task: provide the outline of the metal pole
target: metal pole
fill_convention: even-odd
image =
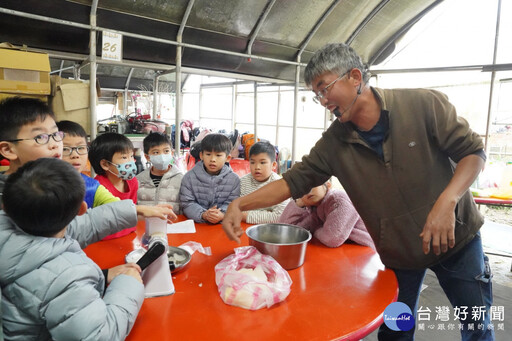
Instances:
[[[73,77],[75,80],[79,80],[80,78],[80,71],[79,64],[74,64],[73,69]]]
[[[280,112],[282,96],[281,95],[281,86],[278,86],[278,98],[277,107],[276,124],[275,143],[276,147],[278,145],[279,131],[279,124]]]
[[[248,44],[247,51],[247,52],[250,56],[252,52],[252,47],[256,38],[260,31],[267,17],[270,12],[276,1],[277,0],[270,0],[267,4],[263,14],[261,15],[255,28],[251,36],[250,40]],[[251,61],[250,57],[249,57],[248,61]]]
[[[211,76],[225,78],[233,78],[242,79],[248,81],[252,84],[253,81],[273,83],[278,84],[287,84],[288,82],[280,79],[249,75],[247,74],[236,74],[228,72],[195,68],[187,67],[182,67],[182,73],[189,74]],[[170,73],[175,72],[175,65],[147,62],[143,62],[125,59],[121,62],[98,59],[96,64],[109,65],[114,65],[163,71],[162,75],[166,73]],[[59,59],[63,59],[73,61],[81,61],[88,58],[88,55],[43,49],[35,48],[28,48],[27,51],[33,52],[44,53],[48,54],[50,58]],[[512,68],[512,64],[508,65]]]
[[[128,111],[128,94],[129,86],[131,79],[132,73],[133,75],[134,68],[131,68],[126,81],[125,86],[123,99],[124,101],[123,108],[123,112],[125,117],[129,114]]]
[[[257,82],[254,82],[254,142],[255,144],[258,140],[257,139],[257,128],[258,124],[257,113],[257,92],[258,94],[257,87]]]
[[[201,119],[203,116],[203,91],[204,91],[202,87],[200,87],[199,90],[199,95],[198,93],[199,99],[199,125],[201,125]],[[201,80],[202,82],[202,79]]]
[[[496,72],[494,69],[491,74],[491,78],[489,98],[488,111],[486,126],[485,140],[484,149],[487,154],[489,145],[488,140],[489,142],[489,133],[491,114],[492,108],[492,104],[494,85]],[[493,58],[493,65],[496,63],[497,55],[499,32],[500,21],[501,13],[501,0],[499,0],[498,3],[497,13],[496,28],[494,47]]]
[[[236,91],[237,85],[235,84],[236,85],[232,85],[232,104],[231,123],[231,131],[234,131],[235,129],[236,108]]]
[[[96,100],[97,96],[96,85],[96,69],[97,65],[96,60],[96,33],[95,29],[97,16],[96,15],[98,3],[98,0],[93,0],[91,7],[90,18],[90,23],[91,27],[90,34],[90,52],[89,56],[90,64],[90,105],[89,103],[90,111],[90,137],[91,141],[95,139],[97,134],[97,123]]]
[[[317,21],[315,25],[309,33],[304,41],[301,45],[300,49],[297,54],[297,62],[300,66],[300,58],[305,49],[315,34],[321,26],[329,16],[334,10],[341,0],[335,0],[323,14],[321,18]]]
[[[76,67],[72,66],[71,66],[63,68],[61,65],[61,67],[61,68],[57,70],[51,71],[50,74],[54,74],[58,73],[60,77],[62,75],[62,71],[73,69]],[[61,64],[62,66],[64,64],[64,60],[62,60]]]
[[[296,158],[295,157],[296,150],[297,132],[297,121],[298,109],[299,95],[298,93],[300,77],[300,67],[298,64],[296,67],[295,79],[294,96],[294,106],[293,123],[292,142],[291,163],[292,167],[295,162]],[[298,56],[296,61],[300,62],[300,56]]]
[[[182,117],[182,52],[183,50],[182,45],[182,41],[183,33],[184,29],[192,8],[194,4],[195,0],[190,0],[188,3],[187,8],[181,23],[177,36],[177,41],[178,45],[176,49],[176,97],[175,130],[175,153],[179,158],[180,154],[180,140],[181,132],[180,125]]]
[[[128,88],[125,87],[123,97],[123,115],[126,117],[128,114]]]
[[[178,158],[180,155],[180,144],[181,128],[180,126],[182,114],[181,113],[182,108],[181,101],[182,97],[181,90],[181,78],[182,74],[181,72],[182,52],[182,48],[179,46],[177,46],[176,53],[176,85],[175,92],[176,100],[175,111],[176,109],[175,116],[175,154]],[[181,39],[181,35],[178,38],[179,42]]]
[[[159,84],[159,75],[157,74],[154,79],[153,90],[153,110],[152,117],[153,119],[157,119],[157,115],[159,98],[159,94],[158,90]]]
[[[62,60],[60,66],[59,71],[58,69],[59,75],[60,78],[62,74],[62,70],[64,66],[64,60]],[[49,73],[52,74],[52,72]],[[70,68],[72,68],[71,66]]]

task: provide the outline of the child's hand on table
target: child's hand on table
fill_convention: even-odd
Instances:
[[[157,217],[161,219],[166,219],[170,223],[171,223],[177,220],[177,216],[175,214],[172,209],[172,205],[168,204],[159,204],[155,206],[137,205],[137,211],[138,219],[141,220],[145,218],[152,217]]]
[[[121,274],[123,274],[134,277],[136,279],[141,283],[143,283],[142,281],[141,274],[141,270],[140,266],[134,263],[126,263],[128,264],[124,264],[108,269],[107,279],[106,277],[107,284],[110,284],[112,280],[116,277]]]
[[[216,207],[218,206],[214,206],[209,209],[203,213],[203,219],[213,224],[216,224],[220,222],[224,218],[224,214],[221,210]]]

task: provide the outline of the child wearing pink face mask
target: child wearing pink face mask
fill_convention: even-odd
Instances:
[[[311,231],[315,238],[328,247],[336,247],[340,246],[348,240],[375,249],[374,244],[363,222],[346,193],[340,190],[331,189],[331,183],[327,182],[324,184],[314,188],[307,194],[295,201],[291,201],[284,210],[278,221],[282,223],[297,225],[305,228]]]
[[[96,180],[115,196],[121,199],[130,199],[137,205],[137,193],[139,185],[138,181],[136,177],[137,169],[134,158],[134,148],[132,143],[126,136],[115,133],[106,133],[98,136],[91,144],[89,151],[89,159],[91,166],[96,174]],[[106,237],[105,239],[120,237],[136,230],[134,227]]]

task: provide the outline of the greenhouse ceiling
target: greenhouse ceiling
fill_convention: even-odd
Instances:
[[[89,53],[91,27],[96,34],[98,65],[97,76],[102,87],[124,89],[127,83],[130,89],[149,88],[156,75],[161,75],[163,82],[173,82],[178,46],[183,46],[181,64],[185,73],[229,75],[233,78],[287,83],[294,82],[297,66],[303,68],[315,51],[326,43],[343,42],[353,47],[369,66],[378,64],[394,50],[396,41],[415,23],[442,0],[206,0],[136,0],[130,1],[98,0],[95,24],[90,22],[92,0],[23,0],[3,0],[0,4],[0,42],[8,42],[17,46],[26,45],[29,50],[44,51],[50,54],[52,70],[70,76],[79,69],[81,78],[87,79],[88,67],[79,67],[87,64]],[[102,33],[105,29],[123,34],[122,62],[108,63],[101,60]]]

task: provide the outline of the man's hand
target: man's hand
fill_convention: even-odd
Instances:
[[[222,224],[225,232],[229,239],[233,240],[240,243],[240,238],[244,233],[241,224],[243,217],[242,211],[246,211],[273,206],[287,199],[291,196],[290,188],[289,187],[284,179],[278,179],[280,180],[273,181],[266,185],[247,195],[238,198],[232,201],[225,214]]]
[[[485,163],[483,159],[477,154],[471,154],[461,159],[458,163],[453,176],[445,190],[442,192],[428,216],[422,232],[420,236],[423,240],[423,250],[426,255],[430,252],[430,243],[432,243],[433,252],[437,255],[455,246],[455,209],[458,201],[477,177],[480,172],[483,168]]]
[[[242,220],[243,222],[247,222],[247,220],[249,212],[247,211],[243,211],[242,214]]]
[[[161,219],[164,219],[171,223],[177,220],[177,216],[175,214],[172,209],[172,205],[168,204],[160,204],[155,206],[137,205],[136,208],[139,221],[140,220],[150,217],[157,217]]]
[[[233,201],[228,207],[223,219],[222,224],[224,231],[230,240],[233,240],[240,244],[240,236],[242,236],[244,232],[240,225],[242,220],[243,214],[239,207],[239,198]]]
[[[118,276],[118,275],[123,274],[134,277],[136,279],[141,283],[143,283],[142,281],[141,274],[141,270],[140,266],[134,263],[126,263],[128,264],[124,264],[108,269],[108,272],[106,280],[107,280],[107,284],[110,284],[113,279]]]
[[[453,248],[455,245],[455,202],[443,202],[441,196],[436,202],[428,216],[422,232],[420,236],[423,240],[423,250],[426,255],[430,252],[430,244],[431,242],[434,254],[438,255],[442,252],[447,252],[448,248]]]

